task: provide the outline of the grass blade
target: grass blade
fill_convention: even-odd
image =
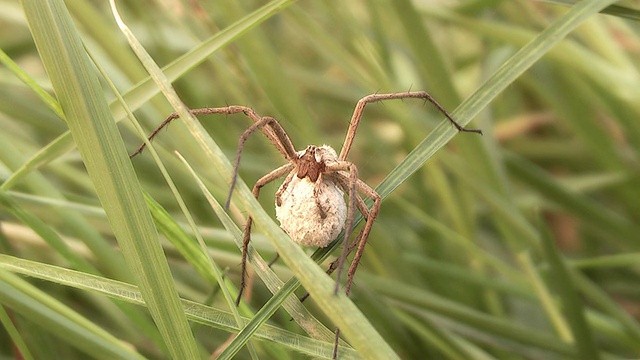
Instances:
[[[102,93],[100,85],[69,15],[62,1],[37,1],[25,0],[23,4],[34,39],[60,102],[72,134],[82,156],[89,175],[94,182],[98,196],[112,225],[113,232],[118,240],[131,271],[136,277],[150,311],[165,341],[168,351],[175,358],[198,358],[199,354],[192,334],[182,310],[166,260],[159,244],[156,232],[122,141]]]

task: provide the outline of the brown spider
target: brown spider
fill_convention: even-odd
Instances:
[[[455,121],[444,108],[435,101],[426,91],[367,95],[359,100],[352,115],[344,143],[339,155],[328,145],[318,146],[310,145],[301,151],[296,151],[289,137],[275,118],[258,116],[251,108],[243,106],[231,106],[189,110],[193,115],[245,113],[254,123],[240,136],[234,167],[234,173],[225,207],[228,209],[236,180],[243,146],[249,136],[259,128],[289,162],[259,179],[253,187],[253,195],[258,198],[261,188],[274,180],[286,176],[284,181],[275,194],[276,216],[285,232],[295,241],[306,246],[327,247],[344,230],[345,241],[340,258],[331,264],[328,273],[338,270],[335,292],[339,290],[343,263],[350,252],[357,248],[355,255],[348,269],[345,293],[349,295],[355,273],[364,250],[371,228],[380,208],[381,197],[375,190],[359,179],[356,165],[347,160],[352,144],[365,107],[368,103],[394,99],[419,98],[432,103],[451,123],[458,131],[482,134],[481,130],[464,128]],[[248,216],[243,237],[241,284],[236,304],[240,301],[246,282],[247,253],[253,217]],[[361,212],[366,222],[353,244],[348,243],[354,222],[356,208]],[[148,137],[149,141],[171,121],[179,117],[178,113],[171,113]],[[372,209],[368,208],[360,194],[373,200]],[[143,143],[130,157],[137,155],[146,147]],[[349,203],[344,200],[344,193],[348,193]]]

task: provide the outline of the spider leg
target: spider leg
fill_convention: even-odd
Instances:
[[[366,223],[356,242],[358,245],[358,249],[350,267],[349,266],[346,288],[346,293],[348,296],[354,275],[365,247],[371,228],[379,210],[381,199],[379,194],[360,179],[358,177],[357,167],[353,163],[346,161],[339,161],[328,165],[326,171],[332,174],[341,187],[347,187],[349,191],[349,210],[345,232],[343,250],[337,264],[336,287],[336,294],[339,288],[343,265],[347,256],[353,249],[349,244],[349,237],[351,233],[354,221],[356,207],[361,211],[366,218]],[[362,193],[375,201],[370,211],[366,211],[366,206],[356,191]],[[348,175],[344,174],[348,171]]]
[[[317,180],[314,184],[313,193],[313,197],[315,200],[316,207],[319,215],[321,219],[326,219],[327,215],[322,205],[320,200],[321,184],[323,184],[323,175],[321,172]]]
[[[349,176],[339,172],[337,172],[329,175],[332,180],[346,193],[348,193]],[[355,196],[356,206],[366,220],[369,216],[369,209],[360,195],[356,191]],[[357,246],[363,234],[363,230],[361,230],[356,237],[354,241],[349,244],[348,243],[347,258]],[[341,257],[332,262],[326,272],[327,275],[331,275],[338,267]],[[303,296],[298,299],[303,302],[311,295],[307,292]],[[342,245],[346,247],[347,243]]]
[[[371,228],[380,208],[381,198],[379,194],[365,183],[358,178],[357,171],[357,167],[352,163],[344,161],[340,161],[327,167],[327,171],[334,171],[333,176],[337,183],[342,189],[347,188],[349,193],[349,211],[347,223],[345,229],[345,234],[342,252],[340,258],[332,263],[327,273],[333,272],[333,269],[337,269],[335,294],[337,294],[340,286],[340,279],[344,263],[347,257],[357,245],[357,250],[348,272],[345,294],[349,296],[354,276],[363,253]],[[366,219],[366,224],[356,238],[353,244],[349,244],[349,239],[355,218],[355,208],[358,208]],[[333,359],[337,358],[340,330],[336,327],[334,342],[333,355]],[[360,196],[356,191],[361,191],[364,195],[373,199],[374,203],[370,211],[367,209],[366,205]],[[342,172],[346,170],[349,172],[348,176]]]
[[[332,178],[334,179],[336,183],[344,192],[348,193],[349,177],[342,173],[340,172],[332,174]],[[361,213],[366,220],[369,215],[369,209],[359,193],[355,192],[355,204],[357,208]]]
[[[285,179],[281,187],[276,191],[275,195],[276,205],[281,207],[282,203],[282,199],[281,201],[282,196],[288,187],[293,178],[296,174],[292,171]]]
[[[371,209],[369,213],[369,217],[367,221],[362,230],[362,236],[360,236],[360,240],[357,242],[358,246],[356,253],[347,272],[347,283],[345,286],[345,293],[348,297],[351,292],[351,286],[353,283],[353,278],[360,263],[360,258],[362,258],[362,254],[364,253],[364,249],[367,244],[367,240],[369,240],[369,234],[373,225],[373,222],[378,215],[378,213],[380,210],[380,204],[381,200],[380,195],[374,191],[375,195]]]
[[[431,95],[424,91],[417,91],[415,92],[390,93],[384,94],[372,94],[364,97],[358,101],[354,110],[347,133],[344,144],[339,155],[339,160],[346,160],[354,140],[357,130],[359,124],[363,114],[365,106],[369,103],[387,100],[411,98],[420,98],[433,104],[459,132],[470,132],[482,134],[482,131],[478,129],[469,129],[462,126],[455,121],[452,117]]]
[[[244,106],[226,106],[226,107],[191,109],[188,111],[195,116],[200,115],[223,114],[228,115],[242,113],[248,117],[253,121],[252,125],[244,131],[240,139],[235,161],[233,174],[231,182],[229,194],[225,204],[225,209],[229,208],[231,198],[236,182],[241,154],[244,144],[250,135],[257,130],[260,129],[276,148],[289,162],[289,163],[273,171],[259,179],[254,186],[253,191],[253,195],[258,198],[261,187],[291,171],[294,169],[294,160],[297,159],[297,153],[290,139],[280,124],[273,117],[261,117],[251,108]],[[243,291],[246,286],[246,266],[250,234],[253,220],[250,215],[247,220],[243,235],[242,264],[241,284],[238,296],[235,304],[239,304]],[[172,121],[180,117],[175,111],[167,117],[160,125],[149,134],[148,139],[150,141],[166,126]],[[135,152],[130,155],[130,159],[141,153],[147,145],[144,142]],[[292,180],[288,177],[288,182]]]
[[[253,220],[251,216],[248,216],[243,234],[243,242],[241,264],[241,282],[240,287],[236,301],[236,306],[239,305],[242,295],[246,286],[247,268],[247,260],[251,229]],[[288,172],[292,172],[294,166],[291,162],[276,169],[259,179],[254,186],[252,192],[255,198],[258,199],[261,188],[267,184],[283,176]]]
[[[279,261],[280,256],[277,252],[275,256],[268,264],[269,268],[270,267],[276,263],[277,261],[278,259]]]
[[[276,120],[267,126],[260,127],[262,131],[283,156],[288,160],[294,158],[296,154],[295,149],[290,139],[284,130]],[[190,109],[189,112],[195,116],[203,115],[224,114],[228,115],[242,113],[251,119],[255,124],[263,118],[256,114],[254,110],[245,106],[238,106],[234,105],[232,106],[209,108]],[[174,112],[167,117],[160,125],[149,134],[148,139],[150,141],[166,126],[172,121],[180,117],[178,113]],[[147,145],[143,142],[138,149],[129,156],[131,158],[141,153]]]
[[[277,120],[271,117],[262,117],[256,121],[244,131],[239,140],[236,156],[234,164],[234,169],[228,196],[225,205],[225,209],[228,210],[230,205],[231,197],[235,188],[242,151],[245,143],[250,135],[257,130],[269,125],[276,135],[280,145],[287,151],[283,153],[288,160],[290,160],[294,157],[297,157],[295,150],[286,133]]]
[[[192,115],[196,116],[200,115],[223,114],[234,114],[247,111],[247,110],[254,111],[249,108],[242,106],[228,106],[226,107],[208,108],[190,109],[189,111]],[[180,116],[177,112],[173,112],[156,128],[148,135],[148,140],[150,141],[166,126],[172,121],[180,117]],[[131,158],[139,154],[143,151],[146,146],[146,143],[142,143],[136,151],[129,156]]]
[[[348,247],[347,254],[348,257],[355,248],[356,248],[359,243],[362,236],[363,231],[361,230],[358,234],[354,242],[350,243]],[[326,272],[327,275],[330,275],[338,268],[338,264],[340,263],[340,258],[339,258],[332,262],[331,262]],[[306,292],[303,296],[299,298],[299,302],[304,302],[310,295],[310,293]]]
[[[352,163],[344,161],[345,162],[338,162],[334,164],[329,164],[327,167],[327,171],[332,171],[336,172],[341,171],[348,170],[349,174],[347,190],[348,189],[349,202],[347,216],[347,220],[345,226],[344,235],[343,250],[340,256],[337,270],[336,283],[334,293],[337,294],[340,287],[340,279],[342,272],[344,262],[348,254],[349,240],[352,230],[355,216],[356,202],[356,184],[358,180],[358,174],[357,167]]]
[[[355,197],[356,201],[356,205],[358,209],[363,216],[366,221],[369,217],[369,209],[360,195],[361,194],[356,193]],[[363,229],[361,229],[354,241],[348,244],[348,248],[346,256],[348,257],[351,253],[358,245],[363,235]],[[348,178],[341,173],[342,177],[336,178],[338,184],[346,193],[348,186]],[[327,274],[330,275],[337,269],[341,259],[339,258],[332,262],[327,270]]]
[[[336,328],[334,340],[334,346],[332,354],[332,359],[337,359],[339,342],[340,338],[340,329],[338,328]]]
[[[357,242],[357,249],[347,273],[347,279],[345,293],[348,296],[350,292],[354,276],[365,248],[371,229],[380,209],[381,199],[380,195],[372,188],[362,181],[358,179],[356,185],[358,190],[374,201],[367,217],[365,225]]]

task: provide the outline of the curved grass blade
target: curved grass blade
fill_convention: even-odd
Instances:
[[[144,202],[139,184],[127,156],[123,142],[107,105],[99,82],[76,29],[63,2],[58,0],[41,1],[25,0],[23,5],[36,45],[64,112],[70,129],[111,225],[131,272],[135,275],[153,318],[172,358],[199,358],[199,351],[180,304],[177,292],[150,216]]]
[[[451,113],[461,126],[465,126],[487,106],[497,96],[574,29],[590,17],[615,2],[615,0],[581,1],[562,17],[558,19],[510,58],[475,92]],[[384,180],[377,189],[378,193],[384,198],[416,171],[436,152],[452,139],[457,132],[444,121],[416,147]]]
[[[0,269],[74,288],[88,291],[125,302],[138,305],[145,306],[145,303],[138,289],[133,285],[102,277],[9,256],[0,254]],[[268,341],[277,343],[306,355],[315,356],[319,353],[330,353],[333,347],[332,343],[313,339],[290,332],[268,324],[264,324],[255,332],[255,339]],[[187,300],[181,300],[184,311],[189,320],[210,327],[230,332],[240,332],[232,313],[207,306]],[[360,359],[356,351],[345,347],[341,353],[345,359]],[[243,318],[243,323],[247,323],[251,319]]]
[[[297,0],[277,0],[267,4],[232,24],[204,41],[198,46],[164,67],[163,72],[171,83],[194,67],[206,60],[209,56],[238,38],[248,31],[276,14]],[[7,189],[29,173],[72,150],[75,146],[70,131],[61,135],[39,151],[9,178],[5,182]],[[146,103],[160,91],[150,76],[132,87],[123,96],[130,109],[136,110]],[[114,119],[118,121],[126,117],[126,113],[117,100],[109,104]],[[44,92],[41,89],[35,92]]]
[[[61,340],[65,341],[87,354],[103,359],[115,358],[120,359],[140,360],[144,358],[121,341],[83,316],[51,296],[30,284],[25,280],[3,269],[0,273],[0,296],[3,304],[22,316],[50,331]],[[21,262],[26,261],[0,254],[3,264],[5,260]],[[44,272],[52,273],[49,269]]]

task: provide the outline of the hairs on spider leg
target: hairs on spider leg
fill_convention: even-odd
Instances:
[[[421,92],[424,94],[423,98],[425,103],[428,101],[438,109],[447,119],[459,132],[468,132],[477,133],[483,135],[482,130],[478,129],[469,129],[462,126],[456,121],[452,117],[447,110],[446,110],[429,94],[425,92]]]

